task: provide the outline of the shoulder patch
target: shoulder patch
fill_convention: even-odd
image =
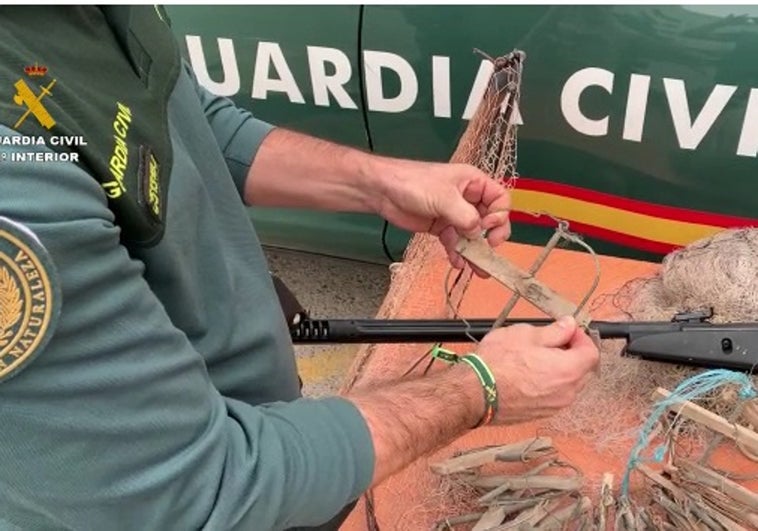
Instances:
[[[0,382],[17,374],[38,354],[44,349],[54,331],[60,314],[61,302],[60,287],[55,268],[48,253],[34,233],[22,225],[0,216]]]

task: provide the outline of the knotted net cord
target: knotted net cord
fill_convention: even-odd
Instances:
[[[692,244],[685,252],[673,253],[664,261],[662,274],[656,279],[642,279],[628,290],[612,295],[614,301],[633,294],[636,304],[622,304],[634,320],[659,320],[669,318],[678,311],[685,311],[706,301],[710,304],[722,299],[730,303],[719,309],[716,303],[716,312],[730,320],[743,315],[755,318],[758,305],[758,277],[755,272],[757,261],[745,259],[758,255],[758,230],[725,231],[723,235]],[[686,376],[692,376],[695,371],[619,357],[617,344],[603,353],[603,378],[570,409],[550,420],[545,428],[567,434],[580,435],[587,440],[588,448],[594,443],[599,448],[618,446],[632,435],[638,435],[639,426],[630,429],[624,421],[600,412],[597,404],[604,404],[610,396],[620,403],[631,403],[630,410],[647,410],[647,389],[656,385],[669,388]],[[493,72],[480,106],[463,134],[451,161],[475,165],[508,188],[515,188],[518,180],[517,156],[518,108],[521,96],[520,84],[525,54],[515,51],[500,58],[492,59]],[[473,274],[469,266],[455,275],[455,270],[449,270],[445,279],[445,296],[447,307],[452,316],[458,316],[462,300]],[[434,358],[424,354],[405,374],[412,372],[425,360],[427,372]],[[559,231],[570,233],[567,222],[553,217]],[[366,512],[373,529],[377,529],[372,503]],[[734,422],[739,413],[730,409],[729,422]],[[535,216],[551,216],[546,212],[527,212]],[[584,241],[576,234],[573,242],[581,246]],[[702,279],[704,271],[710,275],[706,282]],[[596,259],[591,247],[584,249]],[[642,460],[632,458],[633,466]],[[652,311],[663,312],[656,316],[650,315]],[[621,503],[618,507],[620,515],[624,507]],[[589,293],[579,305],[584,306]],[[718,270],[725,273],[716,278]],[[597,275],[591,290],[597,285]],[[683,430],[679,422],[677,431]],[[622,423],[626,428],[619,432]]]
[[[475,48],[476,53],[490,62],[493,70],[481,102],[463,134],[451,161],[470,164],[478,168],[509,190],[516,187],[518,179],[518,128],[521,121],[520,111],[522,76],[526,54],[518,49],[500,57],[494,58]],[[520,211],[536,217],[549,217],[555,224],[555,233],[545,246],[541,255],[528,271],[532,274],[536,273],[547,258],[552,248],[575,244],[589,253],[594,260],[595,274],[585,295],[577,306],[576,314],[582,310],[593,294],[599,282],[600,274],[599,261],[592,247],[579,235],[569,230],[569,223],[546,212]],[[443,285],[446,305],[451,317],[460,319],[466,328],[466,336],[475,344],[479,343],[470,333],[470,323],[459,313],[460,305],[474,273],[468,264],[463,270],[456,271],[452,266],[448,268]],[[520,297],[514,293],[494,323],[493,329],[502,325]],[[409,375],[427,358],[433,348],[415,361],[403,375]],[[430,358],[423,372],[427,373],[433,362]]]

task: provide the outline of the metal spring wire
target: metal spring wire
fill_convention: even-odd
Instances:
[[[590,286],[578,305],[573,315],[576,317],[586,305],[599,284],[600,276],[600,264],[596,253],[592,247],[588,244],[577,234],[569,231],[569,222],[543,212],[527,212],[537,217],[544,216],[549,217],[557,223],[556,231],[561,238],[578,245],[583,248],[592,256],[595,269],[595,274]],[[449,285],[451,275],[454,269],[452,266],[449,266],[444,280],[445,298],[446,305],[452,311],[453,317],[460,320],[464,323],[466,336],[474,343],[478,345],[479,341],[471,334],[471,325],[464,317],[459,315],[451,300]]]

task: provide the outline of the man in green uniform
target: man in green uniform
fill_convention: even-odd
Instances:
[[[598,362],[598,351],[571,319],[544,328],[514,327],[493,332],[478,345],[477,356],[437,375],[321,400],[301,398],[291,342],[261,248],[243,205],[276,205],[376,213],[405,229],[436,233],[456,266],[463,264],[452,248],[457,235],[487,233],[493,246],[509,237],[507,192],[473,167],[397,160],[371,155],[270,126],[200,88],[182,61],[160,12],[151,8],[93,7],[5,8],[0,19],[0,186],[0,529],[268,530],[322,525],[374,484],[483,421],[510,423],[550,414],[570,403]],[[485,396],[477,373],[488,379],[490,394]]]

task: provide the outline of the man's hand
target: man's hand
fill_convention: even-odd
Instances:
[[[376,456],[374,485],[419,457],[449,442],[477,424],[485,412],[483,388],[475,372],[466,363],[458,363],[450,368],[422,378],[389,383],[385,386],[348,395],[362,412],[371,432]],[[513,424],[551,415],[571,404],[599,364],[599,353],[593,342],[576,324],[571,317],[547,326],[514,325],[490,332],[479,345],[477,353],[487,364],[495,377],[499,400],[498,414],[494,419],[495,424]]]
[[[451,264],[458,268],[464,267],[464,260],[454,249],[459,236],[477,237],[487,230],[487,239],[491,246],[497,246],[510,236],[509,212],[510,206],[510,197],[507,190],[475,167],[464,164],[433,163],[392,160],[383,165],[385,174],[382,178],[381,192],[377,200],[377,213],[398,227],[414,232],[427,232],[439,237],[448,254]]]
[[[252,205],[304,208],[343,212],[368,212],[378,214],[397,226],[413,232],[429,232],[437,236],[445,247],[453,267],[462,268],[465,260],[453,249],[460,235],[475,237],[488,230],[488,242],[494,247],[510,237],[509,219],[510,197],[505,188],[474,167],[466,164],[432,163],[382,157],[284,129],[278,128],[270,132],[260,146],[247,175],[244,192],[245,203]]]
[[[499,410],[494,422],[509,424],[550,416],[571,404],[593,374],[599,363],[599,354],[596,346],[571,317],[566,317],[548,326],[536,327],[520,324],[497,329],[486,335],[480,343],[477,352],[488,365],[495,376],[499,397]]]

